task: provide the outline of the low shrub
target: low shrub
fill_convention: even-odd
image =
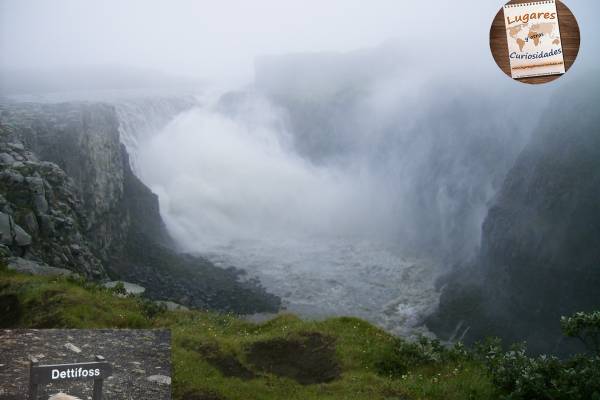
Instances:
[[[141,306],[143,315],[149,319],[153,319],[159,315],[167,311],[167,305],[148,299],[147,299],[141,297],[136,298]]]
[[[417,341],[411,342],[399,338],[393,343],[391,351],[384,354],[376,364],[376,370],[381,375],[392,377],[400,377],[404,375],[411,369],[418,366],[431,365],[438,363],[455,362],[470,359],[470,354],[462,343],[459,342],[452,347],[444,347],[438,339],[431,339],[421,336]]]
[[[589,350],[599,356],[600,356],[600,310],[588,313],[582,312],[578,312],[569,317],[562,317],[560,322],[563,333],[567,336],[579,339]]]
[[[524,343],[511,346],[508,351],[503,351],[500,339],[488,339],[486,342],[477,346],[476,353],[486,366],[493,383],[503,394],[503,398],[507,400],[600,400],[600,356],[591,357],[579,355],[567,360],[561,360],[554,356],[542,355],[535,357],[531,357],[526,354],[526,347]]]

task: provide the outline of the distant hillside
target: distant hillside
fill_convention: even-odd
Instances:
[[[100,67],[52,69],[48,68],[28,69],[0,69],[0,99],[4,96],[31,94],[39,94],[55,92],[68,92],[75,91],[90,92],[102,90],[154,89],[161,88],[190,90],[199,87],[202,83],[197,80],[169,75],[155,71],[137,68],[98,66]]]

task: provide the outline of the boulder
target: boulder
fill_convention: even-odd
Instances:
[[[16,271],[22,273],[33,275],[56,276],[60,275],[67,276],[76,275],[71,271],[66,269],[53,267],[43,263],[30,260],[19,257],[12,257],[8,259],[8,269]]]
[[[7,164],[11,164],[16,161],[15,160],[10,154],[6,153],[0,153],[0,163]]]
[[[0,179],[6,180],[9,183],[14,184],[18,184],[23,182],[24,181],[24,177],[20,173],[13,170],[5,170],[0,173]],[[14,166],[16,163],[12,165]]]
[[[13,240],[11,224],[11,217],[7,214],[0,212],[0,244],[7,245],[12,245]]]
[[[105,287],[109,288],[113,288],[119,283],[123,283],[125,290],[127,294],[140,294],[144,293],[145,289],[145,288],[139,285],[132,283],[128,282],[116,281],[112,281],[104,284]]]
[[[31,211],[24,215],[23,220],[24,229],[31,235],[33,236],[37,235],[37,234],[39,230],[39,226],[36,218],[33,212],[31,212]]]
[[[6,258],[11,256],[12,254],[10,250],[7,246],[0,244],[0,258]]]
[[[44,214],[48,212],[48,203],[45,196],[44,182],[42,178],[36,177],[29,177],[25,179],[28,182],[29,188],[32,194],[32,199],[34,208],[37,214]]]
[[[15,150],[23,151],[24,150],[24,146],[22,143],[18,142],[15,142],[11,143],[7,143],[7,146],[12,149]]]
[[[81,349],[73,344],[68,342],[66,343],[65,343],[64,347],[69,350],[78,354],[81,353]]]
[[[32,241],[32,239],[30,235],[22,228],[19,225],[13,224],[14,234],[14,244],[15,244],[20,247],[25,247],[31,245]]]
[[[170,311],[187,311],[190,309],[189,308],[181,304],[172,301],[168,301],[158,300],[154,302],[159,305],[163,305]]]
[[[10,215],[0,212],[0,243],[9,246],[16,246],[23,247],[31,245],[32,241],[31,237],[25,230],[15,223]]]
[[[147,381],[151,382],[155,382],[159,384],[170,385],[171,383],[171,377],[163,375],[152,375],[148,377],[147,376]]]

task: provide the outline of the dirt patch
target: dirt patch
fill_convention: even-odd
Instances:
[[[279,338],[253,343],[247,350],[247,358],[249,363],[258,370],[293,379],[304,385],[330,382],[340,377],[340,367],[335,355],[335,338],[315,332],[311,332],[291,336],[287,338]]]
[[[208,361],[211,365],[219,370],[224,377],[235,377],[247,380],[255,378],[255,374],[241,363],[235,355],[222,352],[219,348],[217,344],[209,343],[201,343],[195,350],[199,352],[204,360]]]

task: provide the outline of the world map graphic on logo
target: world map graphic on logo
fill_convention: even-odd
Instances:
[[[520,51],[527,51],[534,50],[542,43],[549,41],[554,45],[558,45],[561,43],[560,38],[560,34],[557,30],[558,25],[554,23],[536,23],[534,24],[521,24],[507,29],[510,38],[512,38],[518,46]]]

